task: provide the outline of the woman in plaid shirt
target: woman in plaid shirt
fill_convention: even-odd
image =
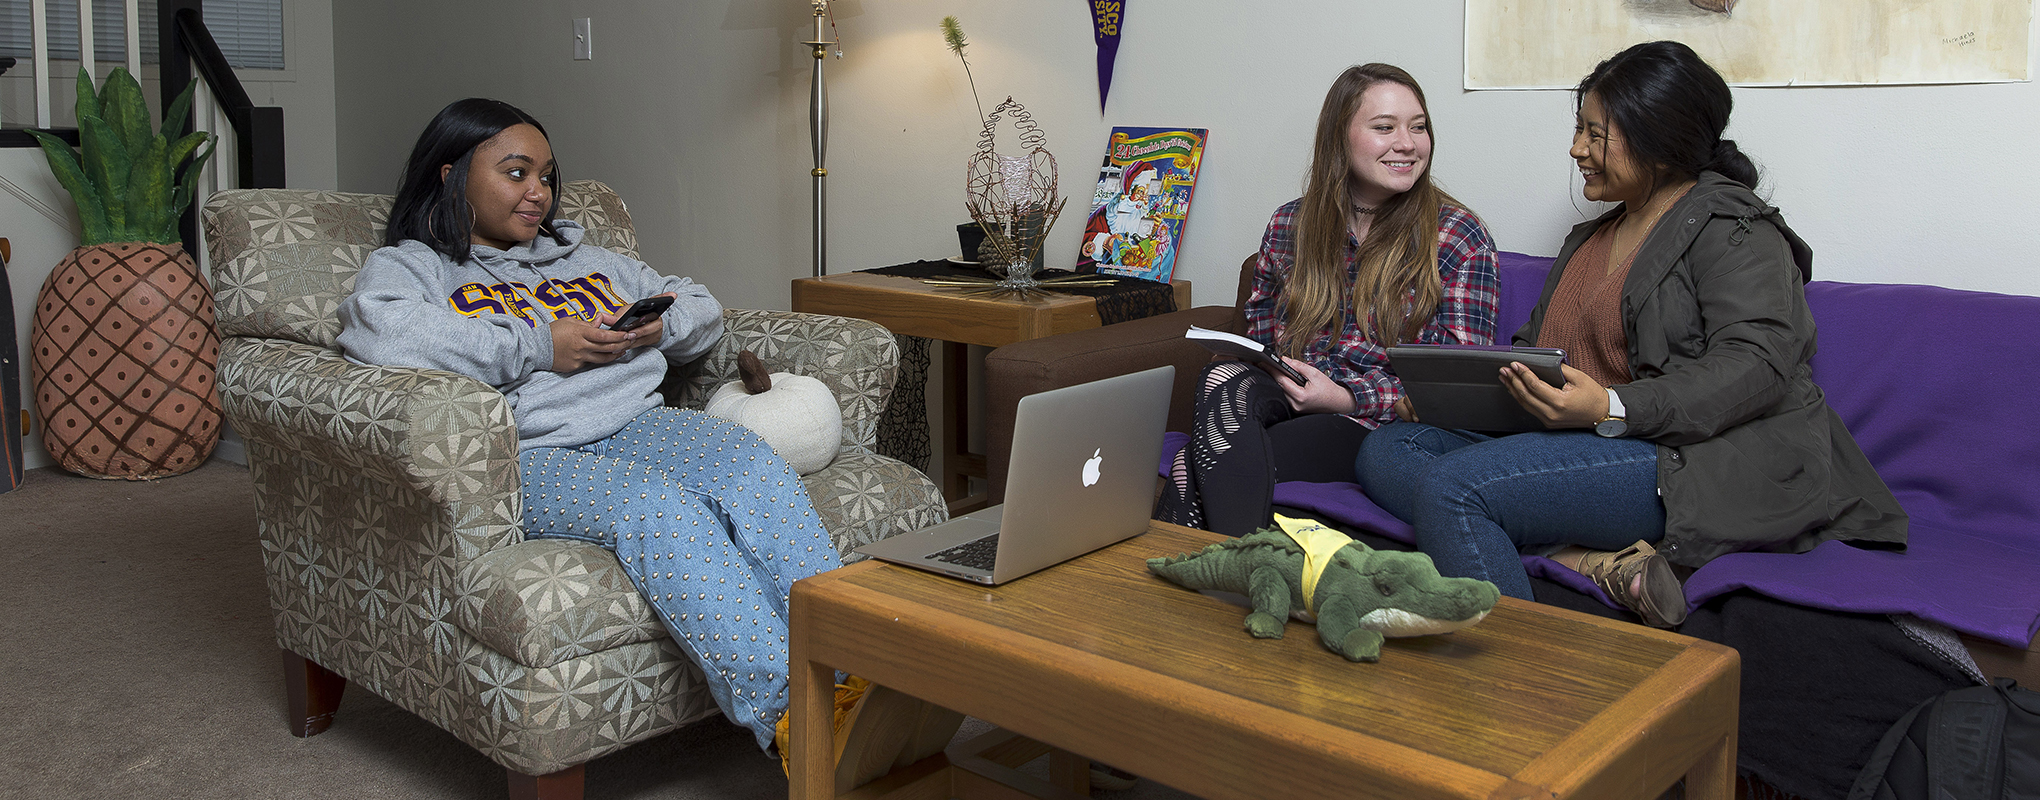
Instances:
[[[1379,63],[1348,68],[1333,84],[1321,109],[1305,196],[1278,208],[1264,235],[1245,312],[1250,337],[1272,348],[1308,379],[1302,387],[1239,361],[1217,361],[1206,368],[1199,385],[1191,443],[1177,454],[1156,518],[1238,537],[1270,524],[1272,485],[1278,481],[1349,482],[1362,438],[1406,407],[1401,384],[1389,370],[1384,347],[1397,342],[1491,344],[1495,333],[1499,289],[1494,243],[1478,218],[1430,181],[1431,131],[1422,89],[1405,70]]]

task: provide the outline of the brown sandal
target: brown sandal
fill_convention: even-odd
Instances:
[[[1648,543],[1640,540],[1623,550],[1611,552],[1591,552],[1581,557],[1578,571],[1620,604],[1639,616],[1646,625],[1662,628],[1676,627],[1686,619],[1687,609],[1682,584],[1672,571],[1667,560]],[[1632,595],[1629,586],[1639,574],[1643,577],[1640,594]]]

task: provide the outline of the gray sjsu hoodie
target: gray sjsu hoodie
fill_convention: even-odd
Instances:
[[[457,264],[415,239],[374,251],[367,260],[339,311],[342,329],[336,342],[346,357],[359,363],[447,370],[480,380],[502,391],[512,407],[522,449],[546,446],[577,446],[608,437],[660,401],[656,391],[670,362],[683,363],[704,354],[722,335],[722,308],[706,289],[687,278],[660,275],[645,264],[581,241],[585,231],[576,223],[558,219],[553,224],[568,242],[562,246],[545,234],[505,251],[474,244],[467,264]],[[656,350],[635,347],[615,361],[563,373],[551,372],[553,352],[549,323],[557,317],[619,312],[638,299],[670,291],[678,298],[662,316],[665,328]]]

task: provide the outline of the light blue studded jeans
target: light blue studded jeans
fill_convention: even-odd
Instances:
[[[672,635],[705,674],[714,700],[729,719],[752,730],[761,749],[769,749],[775,725],[788,706],[788,597],[793,581],[841,566],[840,560],[797,475],[754,433],[732,422],[693,411],[660,407],[644,412],[611,437],[575,448],[534,448],[520,454],[526,535],[584,540],[612,549]]]

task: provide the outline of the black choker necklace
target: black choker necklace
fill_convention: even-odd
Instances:
[[[1373,215],[1379,210],[1378,207],[1368,207],[1357,204],[1353,204],[1352,209],[1355,214],[1366,215]]]

